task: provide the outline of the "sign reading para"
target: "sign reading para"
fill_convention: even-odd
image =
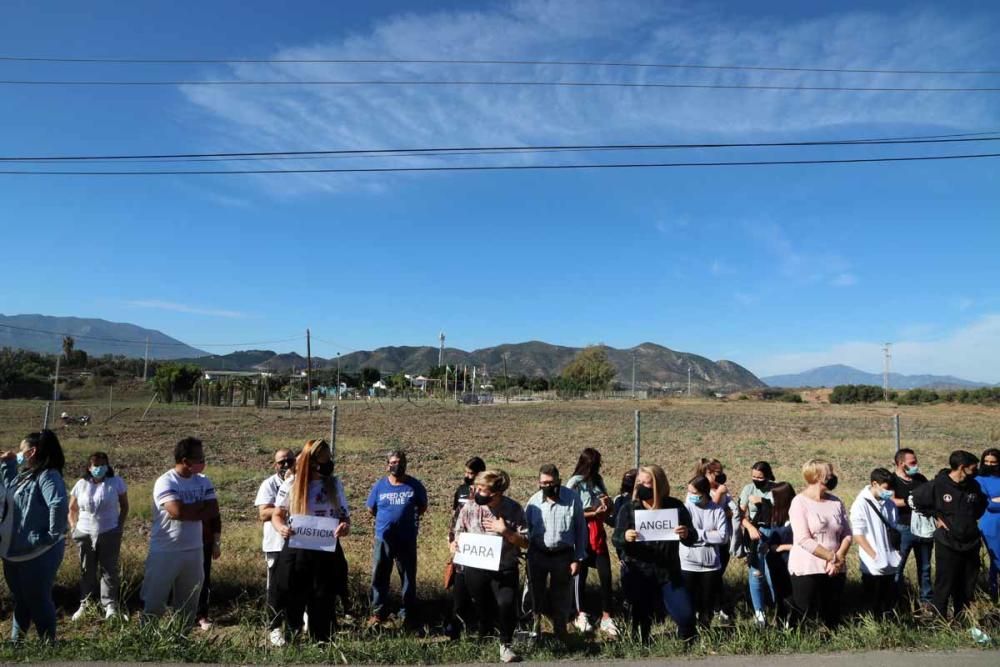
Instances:
[[[662,509],[660,510],[636,510],[635,515],[636,530],[640,541],[678,541],[679,539],[675,531],[679,524],[678,509]]]
[[[452,561],[456,564],[487,570],[495,571],[499,570],[501,552],[503,537],[493,534],[478,534],[462,532],[457,536],[457,550]]]
[[[335,536],[335,532],[340,522],[335,518],[304,515],[291,515],[290,520],[290,526],[293,532],[289,539],[289,547],[300,549],[330,552],[335,552],[337,547],[337,540]]]

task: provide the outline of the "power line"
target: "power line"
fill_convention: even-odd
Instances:
[[[612,61],[470,59],[413,59],[391,58],[250,58],[165,58],[161,59],[143,58],[42,57],[0,56],[0,61],[15,62],[79,63],[92,64],[376,64],[489,65],[610,67],[620,68],[761,71],[782,72],[849,73],[911,75],[1000,75],[1000,69],[967,70],[963,69],[917,69],[849,68],[711,64],[630,62]]]
[[[196,161],[251,159],[294,159],[323,156],[394,157],[454,155],[471,155],[573,151],[611,151],[695,149],[836,146],[871,145],[899,145],[999,141],[998,131],[986,132],[902,137],[770,142],[696,143],[598,144],[521,146],[498,146],[436,147],[395,149],[354,149],[205,153],[154,154],[67,156],[0,156],[0,162],[67,162],[76,161],[189,160]]]
[[[137,344],[146,345],[148,341],[144,340],[131,340],[108,337],[104,337],[68,332],[61,332],[4,324],[0,324],[0,328],[54,336],[68,336],[76,339],[129,344]],[[155,347],[228,347],[261,345],[293,341],[304,337],[300,335],[287,338],[267,341],[220,343],[192,343],[170,342],[154,342],[149,344]]]
[[[536,165],[493,165],[359,168],[311,169],[185,170],[122,171],[56,171],[0,170],[0,175],[93,176],[138,176],[292,174],[442,172],[556,170],[657,168],[808,165],[881,163],[971,159],[1000,157],[999,153],[949,155],[830,159],[701,162],[580,164]]]
[[[758,90],[832,92],[836,91],[857,92],[1000,92],[1000,87],[888,87],[744,84],[662,83],[636,82],[550,81],[512,80],[385,80],[379,79],[359,80],[23,80],[6,79],[0,81],[0,85],[37,86],[103,87],[164,86],[419,86],[556,87],[591,88]]]

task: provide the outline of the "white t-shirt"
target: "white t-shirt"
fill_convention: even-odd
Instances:
[[[328,497],[322,480],[314,480],[309,482],[307,508],[308,514],[313,516],[338,518],[342,521],[349,519],[350,514],[343,486],[339,477],[333,477],[336,495],[339,500],[339,507],[335,507],[335,500]],[[284,481],[278,492],[275,506],[287,509],[290,507],[292,488],[294,476]]]
[[[897,523],[898,512],[894,503],[890,500],[884,501],[873,496],[870,486],[866,486],[857,496],[851,507],[850,516],[852,534],[864,536],[876,552],[876,558],[871,558],[862,548],[858,548],[859,559],[862,573],[872,575],[888,575],[896,573],[901,560],[900,552],[893,549],[889,543],[888,532],[879,515],[894,527]]]
[[[274,474],[263,481],[259,489],[254,503],[255,507],[270,505],[275,506],[278,493],[283,481],[279,474]],[[280,552],[283,547],[284,540],[275,530],[271,522],[266,520],[263,524],[263,532],[262,549],[265,553],[270,552]]]
[[[118,526],[120,510],[119,497],[127,493],[127,485],[120,476],[106,477],[103,482],[98,483],[85,479],[80,479],[71,490],[71,496],[76,498],[79,509],[79,516],[76,527],[79,532],[90,535],[97,535],[116,530]]]
[[[188,478],[182,477],[173,469],[158,478],[153,489],[153,504],[152,531],[150,539],[150,552],[176,552],[203,548],[202,522],[174,520],[162,509],[162,504],[172,501],[179,501],[183,504],[192,504],[216,499],[216,493],[210,480],[204,474],[195,474]]]

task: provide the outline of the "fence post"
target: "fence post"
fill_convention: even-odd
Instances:
[[[50,416],[51,402],[46,401],[45,406],[43,420],[42,430],[48,429]]]
[[[638,469],[640,460],[641,436],[641,415],[640,410],[634,410],[634,467]]]
[[[895,452],[899,453],[900,447],[901,434],[900,431],[900,416],[897,412],[893,417],[894,429]]]
[[[331,411],[330,438],[331,461],[335,464],[336,462],[336,442],[337,420],[338,414],[337,405],[334,404]]]
[[[141,418],[140,417],[140,422],[144,420],[151,407],[158,396],[158,393],[154,393],[153,397],[151,399]]]

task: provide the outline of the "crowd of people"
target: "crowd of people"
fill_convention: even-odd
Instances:
[[[909,590],[904,569],[911,554],[916,564],[915,592],[908,608],[920,615],[960,616],[973,600],[980,574],[982,545],[988,557],[987,593],[996,603],[1000,570],[1000,450],[989,448],[979,457],[962,449],[951,453],[946,467],[929,479],[921,474],[915,451],[901,448],[890,468],[875,468],[849,508],[834,494],[839,479],[831,462],[815,458],[802,465],[802,481],[778,481],[768,461],[755,462],[740,493],[731,492],[722,462],[700,458],[675,496],[664,468],[650,464],[625,472],[613,499],[603,478],[601,452],[587,447],[565,483],[554,463],[539,467],[536,492],[522,505],[509,495],[510,475],[474,456],[465,463],[463,481],[454,492],[448,541],[452,555],[444,579],[453,600],[445,633],[454,639],[475,628],[481,637],[499,636],[501,661],[515,662],[514,633],[526,609],[538,634],[546,615],[557,640],[572,630],[614,637],[627,630],[648,642],[654,621],[666,614],[674,621],[680,639],[691,641],[713,623],[728,621],[735,612],[723,587],[723,574],[735,559],[745,559],[754,623],[787,627],[813,620],[833,629],[841,622],[850,548],[856,545],[865,607],[876,616],[892,615]],[[126,616],[120,589],[119,557],[129,506],[127,487],[105,452],[93,452],[82,475],[69,492],[63,480],[65,458],[56,434],[48,430],[27,435],[17,450],[0,453],[0,554],[14,603],[12,640],[23,639],[33,623],[42,639],[55,638],[57,617],[51,591],[68,543],[75,544],[80,556],[80,606],[70,619],[78,621],[99,604],[107,618]],[[342,541],[351,537],[351,511],[327,441],[310,439],[299,452],[280,448],[254,502],[261,522],[269,643],[279,647],[298,635],[328,641],[342,617],[355,613]],[[141,592],[143,621],[162,615],[170,605],[186,623],[207,629],[212,561],[220,557],[222,529],[217,494],[205,472],[205,449],[200,439],[184,438],[173,449],[174,465],[154,483],[152,524]],[[424,632],[417,604],[418,535],[429,492],[409,471],[406,452],[394,449],[385,459],[385,474],[373,484],[364,505],[374,520],[369,629],[385,625],[390,617],[389,587],[393,568],[398,572],[402,600],[395,617],[414,632]],[[618,554],[623,605],[615,608],[610,548]],[[591,602],[586,586],[590,570],[597,570],[599,597]]]

